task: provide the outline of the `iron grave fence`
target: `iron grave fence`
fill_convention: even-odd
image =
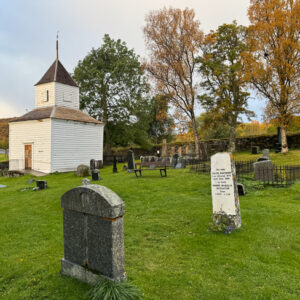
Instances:
[[[236,176],[238,181],[243,181],[247,179],[255,180],[264,185],[283,186],[288,186],[292,184],[297,180],[300,180],[300,165],[295,165],[287,166],[279,165],[272,164],[271,167],[262,167],[254,169],[254,163],[257,161],[252,160],[248,161],[235,161],[236,172]],[[190,171],[197,173],[210,173],[210,162],[201,162],[194,164],[190,165]]]

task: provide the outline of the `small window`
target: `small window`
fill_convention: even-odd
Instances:
[[[46,93],[46,102],[49,102],[49,90],[47,90]]]

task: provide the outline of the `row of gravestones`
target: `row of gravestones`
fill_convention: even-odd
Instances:
[[[278,140],[276,144],[275,145],[275,152],[277,153],[281,152],[281,146],[282,148],[281,139],[281,127],[277,127],[277,138]],[[260,150],[260,147],[258,146],[252,146],[252,151],[251,149],[252,154],[258,154]]]
[[[186,168],[187,163],[188,161],[186,158],[182,157],[181,157],[177,154],[176,154],[171,157],[167,157],[149,156],[140,156],[141,162],[163,162],[175,169],[181,169]]]
[[[124,203],[120,197],[112,191],[104,186],[87,184],[67,191],[61,198],[61,206],[63,210],[64,257],[61,262],[61,273],[73,277],[88,283],[93,283],[97,281],[100,274],[105,276],[113,280],[121,280],[126,278],[124,263],[124,221],[125,207]],[[211,157],[211,183],[213,210],[213,221],[217,224],[223,223],[233,229],[241,227],[241,221],[239,199],[237,189],[235,171],[235,165],[231,156],[227,153],[218,153]]]

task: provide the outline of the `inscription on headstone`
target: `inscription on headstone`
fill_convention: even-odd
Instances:
[[[233,161],[229,153],[217,153],[211,157],[211,187],[212,193],[213,215],[213,221],[218,224],[226,222],[228,226],[232,226],[234,228],[238,228],[241,226],[240,207],[235,175],[235,166]]]

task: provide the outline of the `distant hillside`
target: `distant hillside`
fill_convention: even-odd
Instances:
[[[8,123],[11,119],[12,120],[16,118],[8,118],[6,119],[0,119],[0,140],[7,138],[8,138],[9,132],[9,128]]]

